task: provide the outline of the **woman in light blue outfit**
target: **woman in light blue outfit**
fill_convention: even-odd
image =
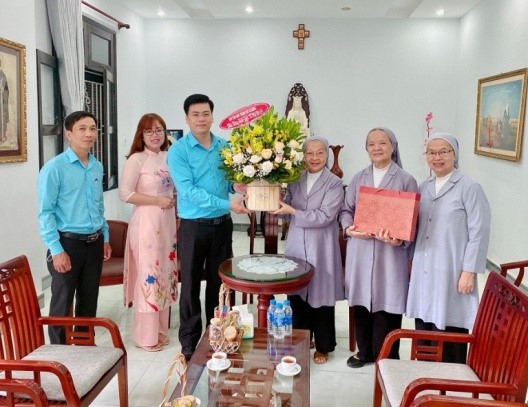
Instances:
[[[420,205],[418,230],[415,246],[406,313],[408,317],[415,318],[416,328],[434,331],[460,332],[467,333],[473,326],[479,302],[476,273],[484,273],[490,233],[490,206],[481,186],[463,174],[458,170],[459,148],[457,140],[451,134],[437,133],[431,136],[426,147],[427,162],[434,174],[420,185],[421,198]],[[451,343],[444,345],[443,358],[444,362],[466,363],[467,344]]]

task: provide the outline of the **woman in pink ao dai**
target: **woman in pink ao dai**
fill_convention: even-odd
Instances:
[[[177,300],[176,225],[175,212],[174,186],[166,164],[166,157],[168,145],[165,122],[159,115],[151,113],[143,116],[139,121],[136,132],[122,175],[119,190],[120,200],[134,205],[130,219],[126,245],[124,279],[124,296],[125,306],[134,306],[132,325],[132,337],[136,346],[148,351],[159,351],[170,342],[168,335],[169,311],[171,304]]]

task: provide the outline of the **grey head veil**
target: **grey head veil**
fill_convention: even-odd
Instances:
[[[459,145],[457,139],[452,135],[448,133],[433,133],[427,142],[426,147],[427,148],[430,142],[435,139],[442,139],[448,143],[449,143],[451,147],[453,150],[455,157],[454,167],[457,168],[459,167]]]
[[[314,135],[312,135],[304,140],[303,147],[302,146],[303,155],[309,143],[313,141],[317,141],[321,142],[324,146],[326,150],[327,156],[326,163],[326,167],[329,167],[329,163],[328,159],[329,155],[329,143],[327,139],[323,137]]]
[[[386,133],[390,140],[392,144],[393,148],[393,152],[391,156],[392,161],[393,161],[401,168],[403,168],[401,159],[398,146],[398,142],[395,135],[393,131],[387,128],[383,127],[376,127],[371,130],[370,130],[367,135],[367,140],[368,138],[368,134],[369,134],[373,131],[378,130],[380,130]]]

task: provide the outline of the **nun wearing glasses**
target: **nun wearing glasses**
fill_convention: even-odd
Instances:
[[[482,187],[458,170],[459,146],[455,137],[446,133],[434,133],[428,141],[425,154],[427,162],[433,174],[419,186],[421,196],[418,225],[406,310],[406,315],[411,318],[415,318],[416,329],[422,330],[467,333],[473,326],[479,303],[476,274],[485,272],[486,261],[490,232],[490,207]],[[467,343],[445,343],[443,353],[443,362],[466,363]]]

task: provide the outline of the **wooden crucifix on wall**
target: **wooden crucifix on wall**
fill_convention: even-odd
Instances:
[[[293,37],[298,39],[298,49],[303,51],[304,47],[304,39],[310,37],[310,31],[305,29],[305,25],[303,24],[298,24],[298,29],[293,31]]]

